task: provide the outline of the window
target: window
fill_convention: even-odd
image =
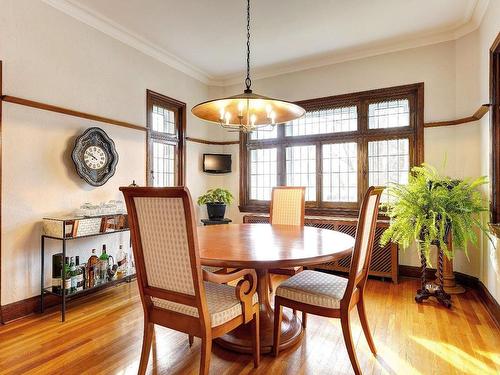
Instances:
[[[148,186],[160,187],[169,186],[179,186],[184,184],[184,163],[185,157],[184,153],[185,121],[186,105],[183,103],[160,94],[147,90],[147,117],[148,139],[147,156]]]
[[[277,185],[277,148],[268,148],[266,149],[258,149],[250,151],[250,163],[251,185],[250,198],[254,200],[270,200],[272,188]]]
[[[285,125],[285,130],[286,136],[294,136],[320,134],[334,133],[338,132],[353,131],[357,129],[357,106],[350,106],[352,107],[333,108],[307,112],[303,118],[293,121],[289,124]]]
[[[322,152],[323,154],[323,173],[322,177],[323,193],[323,200],[326,202],[356,202],[358,193],[357,184],[358,177],[357,170],[357,145],[354,141],[349,143],[324,144]]]
[[[286,160],[286,185],[291,186],[306,186],[305,199],[309,201],[316,199],[316,156],[315,145],[310,145],[308,146],[297,146],[287,147],[285,152]]]
[[[409,165],[409,141],[407,137],[400,139],[394,139],[368,142],[368,164],[369,186],[387,186],[389,182],[404,184],[408,183]],[[387,192],[384,192],[381,198],[381,202],[386,202],[388,198]]]
[[[282,185],[306,187],[306,213],[313,214],[356,213],[363,195],[369,185],[386,185],[391,182],[406,183],[411,166],[423,162],[423,83],[297,102],[306,109],[305,117],[264,131],[258,131],[247,135],[243,134],[240,148],[241,170],[240,209],[245,212],[267,212],[273,186]],[[388,197],[384,195],[382,199],[387,201]]]

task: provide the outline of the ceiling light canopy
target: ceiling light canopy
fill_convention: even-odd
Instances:
[[[301,107],[291,102],[271,98],[261,95],[253,93],[251,89],[250,68],[250,0],[247,0],[247,75],[245,81],[246,88],[243,93],[233,96],[212,100],[198,104],[192,108],[192,113],[199,118],[211,122],[216,123],[225,128],[232,130],[248,133],[270,125],[274,127],[277,124],[282,124],[296,119],[301,117],[305,114],[305,110]]]

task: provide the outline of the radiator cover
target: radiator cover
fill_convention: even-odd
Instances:
[[[390,243],[383,247],[380,244],[380,238],[382,234],[389,225],[389,221],[379,220],[377,223],[373,251],[369,272],[369,275],[387,278],[390,278],[394,283],[398,283],[398,245]],[[323,217],[305,216],[305,225],[320,228],[334,230],[348,234],[354,237],[356,234],[357,218],[341,218]],[[311,268],[348,273],[350,268],[351,257],[350,255],[336,261],[317,265]],[[269,223],[269,216],[262,214],[252,214],[243,216],[243,223]]]

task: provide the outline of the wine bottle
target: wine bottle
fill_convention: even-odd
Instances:
[[[65,294],[69,294],[71,289],[71,275],[70,266],[69,257],[66,257],[65,260],[64,268],[63,272],[64,278],[64,284]]]
[[[75,268],[76,266],[75,275],[75,291],[80,291],[84,289],[84,271],[82,266],[80,266],[79,256],[75,256]]]
[[[128,263],[127,259],[127,255],[124,251],[122,245],[119,245],[119,250],[117,256],[117,267],[118,265],[116,276],[117,274],[117,279],[120,279],[127,275],[127,263]]]
[[[73,257],[71,257],[70,260],[70,281],[71,285],[69,293],[74,293],[76,290],[76,268]]]
[[[97,280],[99,276],[96,272],[96,267],[99,263],[99,259],[96,254],[96,249],[92,249],[92,254],[88,260],[87,265],[87,286],[90,288],[96,285]]]
[[[57,253],[52,256],[52,292],[57,294],[61,293],[62,285],[62,276],[63,262],[63,258],[62,253]]]
[[[100,266],[100,274],[99,276],[101,280],[101,282],[105,282],[107,279],[107,273],[109,256],[106,252],[106,245],[104,244],[103,243],[102,252],[99,258]]]
[[[130,245],[129,255],[130,259],[129,266],[127,272],[128,275],[134,275],[136,274],[135,263],[134,255],[131,243]]]

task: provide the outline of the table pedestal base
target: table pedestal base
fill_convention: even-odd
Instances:
[[[272,352],[273,338],[274,311],[270,304],[269,297],[268,271],[257,269],[258,282],[257,291],[259,297],[260,309],[260,337],[261,353],[268,353]],[[251,325],[247,324],[239,327],[225,335],[214,340],[219,345],[227,349],[241,353],[252,353],[252,338]],[[290,347],[299,342],[303,335],[303,331],[300,319],[298,317],[302,313],[298,312],[298,316],[294,316],[291,311],[283,310],[281,329],[280,351]]]
[[[226,349],[241,353],[252,354],[252,336],[250,324],[247,325],[241,326],[225,335],[214,340],[217,344]],[[280,351],[292,346],[301,340],[303,333],[300,319],[291,313],[283,311],[281,330]],[[273,339],[273,325],[274,319],[267,316],[267,319],[261,311],[260,319],[261,353],[269,353],[272,351]]]

